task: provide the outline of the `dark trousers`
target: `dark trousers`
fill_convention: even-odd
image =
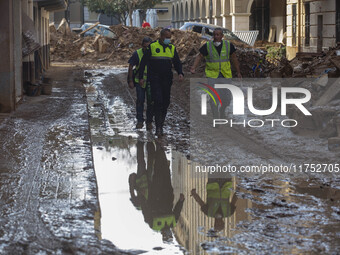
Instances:
[[[156,128],[160,128],[163,127],[167,112],[167,110],[170,104],[170,97],[172,81],[172,77],[161,77],[154,75],[150,78],[152,100],[154,104],[154,108],[155,120]]]
[[[142,88],[139,84],[135,84],[137,97],[136,104],[136,113],[137,113],[136,117],[138,122],[144,122],[143,111],[144,113],[144,108],[145,96],[147,100],[146,118],[146,122],[149,123],[153,121],[153,106],[151,98],[150,84],[147,84],[145,88]]]
[[[225,89],[216,89],[217,92],[220,96],[222,103],[222,107],[219,103],[216,98],[217,105],[212,101],[214,100],[209,100],[210,105],[213,115],[214,118],[219,119],[225,119],[226,115],[225,111],[226,109],[230,104],[232,98],[231,93],[229,90]],[[208,78],[208,84],[213,87],[217,84],[228,84],[229,80],[228,79],[223,77],[221,73],[217,79],[212,78]]]

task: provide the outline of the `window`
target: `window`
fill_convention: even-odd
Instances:
[[[200,26],[193,26],[192,31],[194,32],[201,33],[202,29],[202,27]]]
[[[295,46],[296,46],[296,42],[297,26],[297,8],[296,4],[293,4],[292,7],[292,45]]]
[[[310,3],[305,3],[305,46],[309,46],[310,44]]]

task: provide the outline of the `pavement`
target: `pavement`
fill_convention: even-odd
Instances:
[[[101,239],[100,230],[100,209],[98,200],[96,176],[94,170],[86,94],[82,81],[83,71],[80,67],[73,67],[51,66],[46,76],[52,78],[53,82],[52,95],[43,95],[35,97],[24,97],[17,110],[7,115],[1,115],[0,124],[0,254],[121,254],[111,242]]]

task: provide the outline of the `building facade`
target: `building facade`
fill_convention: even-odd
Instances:
[[[17,103],[21,100],[23,93],[23,83],[34,83],[39,79],[43,69],[48,69],[49,65],[49,13],[58,10],[65,9],[67,1],[63,0],[7,0],[5,1],[0,1],[0,55],[2,58],[0,65],[0,113],[7,113],[15,110]]]
[[[118,22],[115,20],[110,23],[111,20],[109,18],[109,22],[104,22],[107,21],[108,17],[103,17],[101,21],[99,16],[105,16],[107,15],[103,15],[93,12],[89,11],[88,7],[84,6],[81,2],[80,0],[71,0],[73,1],[69,1],[65,10],[56,12],[50,14],[50,20],[55,23],[56,26],[58,26],[64,17],[66,19],[69,24],[70,28],[79,28],[85,23],[95,23],[100,20],[101,24],[110,25],[114,23],[116,24]]]
[[[336,46],[337,42],[340,42],[340,0],[325,0],[317,1],[287,0],[287,54],[288,58],[293,58],[297,52],[320,52]]]
[[[232,31],[240,31],[259,30],[258,40],[266,40],[285,43],[287,47],[287,57],[290,59],[294,57],[297,52],[318,52],[336,46],[336,43],[340,41],[340,0],[320,0],[316,1],[312,0],[174,0],[172,3],[172,27],[178,28],[188,21],[202,22],[221,26],[227,28]]]

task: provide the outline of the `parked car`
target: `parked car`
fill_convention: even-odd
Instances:
[[[190,30],[201,34],[203,38],[208,39],[212,39],[213,33],[213,31],[217,28],[221,28],[223,31],[223,33],[227,40],[237,40],[241,41],[234,33],[227,29],[219,26],[204,23],[194,22],[185,22],[185,24],[181,27],[178,29],[183,30]]]
[[[100,24],[95,27],[91,29],[84,34],[84,36],[94,36],[97,34],[98,34],[109,37],[114,38],[115,36],[115,35],[112,30],[111,30],[109,26]],[[94,24],[88,23],[86,23],[82,25],[81,28],[82,31],[86,30],[88,28]]]

